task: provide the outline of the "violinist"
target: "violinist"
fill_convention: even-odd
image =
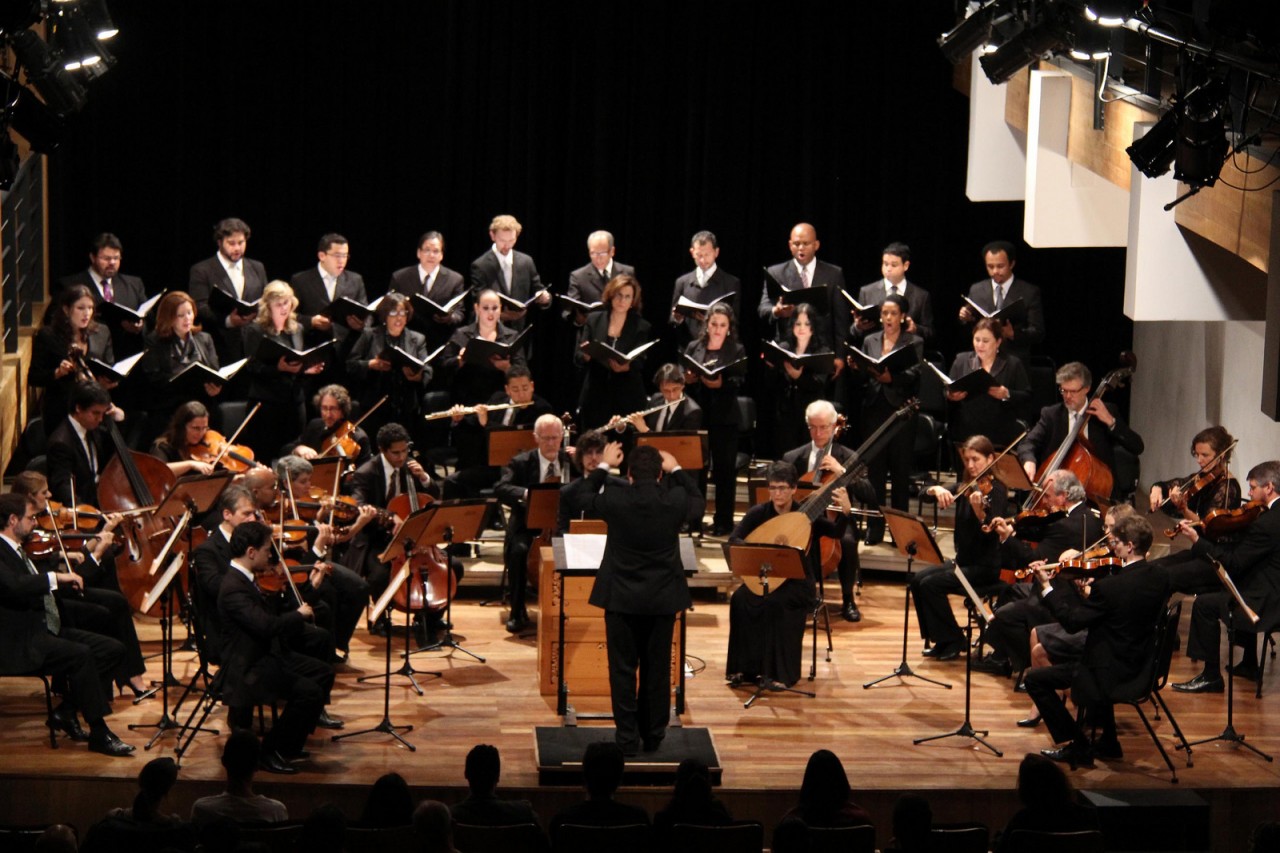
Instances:
[[[175,385],[171,380],[194,362],[216,370],[221,366],[210,334],[195,328],[196,304],[186,292],[174,291],[162,297],[156,309],[156,329],[146,336],[146,353],[137,365],[148,386],[148,420],[151,434],[161,430],[180,403],[195,399],[209,407],[221,393],[224,386],[218,383],[206,382]]]
[[[49,485],[55,499],[64,504],[74,505],[73,496],[96,497],[98,477],[114,454],[114,446],[101,427],[106,417],[116,417],[116,413],[124,414],[112,404],[110,395],[102,386],[92,382],[83,382],[75,384],[70,397],[70,414],[63,417],[50,434],[46,449]]]
[[[584,428],[596,428],[604,425],[614,413],[635,411],[642,408],[645,398],[642,355],[628,362],[593,360],[584,348],[592,341],[600,341],[623,353],[628,352],[650,341],[652,336],[649,323],[642,316],[641,286],[637,279],[630,274],[619,274],[605,286],[601,299],[606,309],[590,314],[583,329],[583,337],[575,358],[577,364],[586,366],[586,375],[579,398],[580,421]]]
[[[975,324],[972,335],[973,351],[958,353],[949,371],[949,377],[955,381],[980,369],[991,375],[993,384],[984,392],[969,395],[962,391],[947,392],[947,399],[952,403],[950,421],[951,435],[958,440],[968,436],[985,435],[997,446],[1005,446],[1021,432],[1018,420],[1031,396],[1030,384],[1025,367],[1016,355],[1001,353],[1000,325],[992,319],[984,318]]]
[[[433,374],[433,367],[428,363],[420,368],[394,365],[389,359],[391,348],[396,348],[419,360],[425,359],[428,354],[425,335],[406,326],[413,315],[413,306],[408,297],[395,291],[384,295],[375,312],[381,323],[362,332],[352,348],[347,360],[347,370],[352,382],[357,383],[360,390],[358,396],[363,409],[368,412],[378,400],[386,395],[387,401],[369,416],[364,425],[375,434],[383,424],[394,422],[407,425],[413,435],[420,434],[422,396]]]
[[[98,379],[87,368],[85,359],[92,357],[109,364],[115,362],[109,329],[94,322],[94,295],[85,285],[73,285],[63,289],[49,306],[40,329],[34,338],[28,380],[30,387],[44,389],[41,412],[46,435],[50,434],[68,413],[73,389],[79,381],[94,381],[109,391],[116,383],[105,377]]]
[[[271,729],[263,738],[262,768],[275,773],[297,773],[289,762],[304,758],[306,737],[319,725],[338,723],[324,713],[334,679],[333,667],[296,652],[276,641],[297,636],[314,614],[308,604],[300,604],[295,611],[274,613],[254,583],[257,575],[267,572],[272,555],[270,527],[258,521],[245,521],[235,526],[228,543],[230,558],[218,593],[217,604],[223,635],[221,672],[225,674],[223,697],[228,709],[228,722],[235,728],[251,728],[254,705],[284,701],[284,709]]]
[[[491,396],[486,402],[470,407],[456,405],[451,409],[450,428],[451,432],[450,443],[459,453],[454,473],[445,479],[442,487],[445,499],[477,497],[483,489],[493,488],[501,472],[501,467],[489,465],[487,435],[491,430],[507,428],[531,428],[541,415],[553,413],[550,404],[535,392],[535,384],[529,368],[522,363],[516,363],[507,371],[504,389]],[[499,411],[489,412],[493,406],[513,406]]]
[[[967,483],[950,490],[940,485],[930,486],[925,494],[935,499],[942,510],[955,506],[955,558],[939,566],[929,566],[915,573],[910,580],[921,636],[933,645],[922,653],[936,661],[956,660],[964,649],[964,636],[956,621],[947,596],[964,594],[964,589],[952,571],[958,566],[975,589],[987,587],[999,581],[1000,551],[998,535],[993,531],[983,531],[987,519],[1006,514],[1008,507],[1008,489],[989,470],[996,458],[996,451],[990,439],[982,435],[974,435],[965,440],[959,451]],[[956,496],[964,488],[964,495]]]
[[[688,391],[702,409],[708,434],[716,495],[712,535],[725,536],[733,530],[736,499],[736,476],[738,437],[741,415],[736,396],[746,376],[745,351],[737,336],[733,309],[724,302],[718,302],[708,312],[700,334],[686,349],[684,355],[705,367],[732,365],[709,379],[691,370],[685,371]],[[696,234],[694,250],[700,251],[715,243],[700,242]]]
[[[174,412],[165,433],[156,438],[152,444],[149,452],[166,463],[172,472],[178,476],[193,473],[208,475],[214,472],[214,466],[208,462],[191,458],[193,449],[203,447],[209,428],[209,412],[204,405],[196,400],[180,405]]]
[[[495,356],[484,362],[466,360],[466,351],[470,342],[476,338],[507,344],[514,342],[518,331],[501,323],[502,304],[497,292],[489,288],[477,292],[474,305],[475,321],[459,327],[452,335],[441,358],[441,369],[449,378],[450,395],[454,403],[464,405],[482,403],[501,390],[506,372],[515,363],[525,363],[524,356],[518,352],[508,359]]]
[[[810,403],[824,397],[831,380],[831,373],[815,373],[810,367],[796,367],[781,359],[773,363],[766,352],[765,363],[770,369],[768,384],[773,401],[774,446],[777,451],[795,446],[806,439],[800,428],[803,415]],[[831,352],[827,331],[831,323],[826,315],[807,302],[794,306],[790,319],[784,321],[785,333],[777,340],[778,345],[799,355]]]
[[[1079,435],[1089,442],[1091,452],[1109,469],[1115,469],[1114,447],[1119,446],[1136,456],[1144,452],[1143,438],[1126,424],[1115,406],[1098,398],[1090,401],[1089,396],[1092,384],[1092,375],[1087,366],[1079,362],[1069,362],[1058,369],[1055,376],[1063,402],[1042,408],[1037,422],[1018,445],[1016,453],[1031,481],[1036,479],[1037,466],[1052,455],[1068,436],[1078,418],[1089,416]]]
[[[1217,559],[1231,577],[1245,601],[1261,619],[1252,627],[1237,615],[1234,623],[1236,635],[1230,643],[1244,646],[1244,655],[1238,664],[1227,664],[1230,675],[1253,679],[1257,677],[1256,633],[1273,630],[1280,615],[1280,515],[1275,504],[1280,496],[1280,459],[1255,465],[1248,473],[1249,499],[1254,519],[1235,543],[1214,543],[1201,536],[1188,519],[1179,522],[1179,530],[1192,541],[1192,551],[1197,557]],[[1230,592],[1224,590],[1197,595],[1192,610],[1187,656],[1204,661],[1202,671],[1188,681],[1171,685],[1176,691],[1189,693],[1223,692],[1224,686],[1220,671],[1220,622],[1227,621]]]
[[[351,420],[353,402],[347,389],[343,385],[331,384],[321,388],[312,400],[320,416],[310,420],[302,432],[296,444],[286,449],[304,459],[311,460],[321,456],[344,456],[357,466],[364,463],[372,454],[370,438],[363,426],[354,427],[344,445],[354,443],[356,454],[348,454],[349,445],[340,449],[326,450],[331,438]]]
[[[1097,541],[1102,536],[1102,523],[1085,502],[1084,486],[1070,470],[1060,469],[1051,474],[1046,482],[1042,504],[1046,509],[1063,512],[1063,516],[1047,525],[1039,542],[1034,545],[1025,542],[1017,533],[1013,521],[1002,517],[991,518],[986,525],[998,534],[1001,544],[1000,565],[1005,568],[1021,568],[1056,561],[1068,549],[1081,550]],[[1027,584],[1016,584],[1001,595],[1002,603],[986,637],[994,650],[990,655],[972,663],[974,670],[1002,675],[1023,669],[1029,664],[1030,632],[1033,627],[1053,621],[1052,614],[1034,597]]]
[[[852,464],[854,457],[853,451],[835,439],[837,414],[833,404],[825,400],[816,400],[808,405],[804,414],[811,441],[784,453],[782,461],[792,464],[800,477],[806,477],[815,486],[820,486],[825,479],[843,474],[847,465]],[[853,593],[860,569],[856,528],[851,524],[841,530],[841,558],[838,568],[842,598],[841,617],[847,622],[858,622],[862,618]],[[860,478],[852,483],[852,489],[859,500],[865,503],[875,503],[874,489],[866,479]]]

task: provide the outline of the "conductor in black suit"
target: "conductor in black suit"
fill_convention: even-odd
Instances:
[[[1119,573],[1095,580],[1086,598],[1077,593],[1071,582],[1060,577],[1051,580],[1042,568],[1035,571],[1042,602],[1063,626],[1073,632],[1088,629],[1082,658],[1076,662],[1033,668],[1024,675],[1027,691],[1044,720],[1054,742],[1069,745],[1041,751],[1046,757],[1076,765],[1092,766],[1094,756],[1120,759],[1111,694],[1115,689],[1140,677],[1154,650],[1154,626],[1169,596],[1169,580],[1165,570],[1144,560],[1152,541],[1152,529],[1147,519],[1131,515],[1118,521],[1111,536],[1112,552],[1125,563]],[[1070,687],[1074,704],[1089,711],[1089,723],[1101,731],[1093,744],[1067,708],[1058,691]]]
[[[337,325],[320,313],[339,298],[347,297],[363,305],[369,303],[362,275],[346,268],[351,254],[348,239],[338,233],[327,233],[321,237],[317,249],[318,263],[313,267],[294,273],[289,282],[298,300],[298,319],[304,328],[322,333],[348,345],[353,341],[352,332],[360,332],[365,328],[366,317],[350,314],[343,323]],[[331,366],[336,374],[342,372],[336,363]]]
[[[670,714],[671,643],[676,614],[692,605],[679,550],[679,534],[682,523],[703,499],[691,477],[679,469],[674,457],[647,445],[633,449],[628,461],[629,486],[606,487],[608,472],[599,467],[587,479],[593,490],[605,487],[591,499],[590,510],[609,525],[604,554],[588,603],[604,609],[612,707],[617,742],[625,753],[657,751],[663,741]],[[623,462],[620,444],[607,444],[603,460],[613,469]]]
[[[536,295],[536,306],[544,309],[551,303],[551,295],[541,281],[532,257],[514,248],[523,226],[512,215],[498,215],[490,223],[489,234],[493,242],[491,248],[472,262],[470,268],[471,287],[478,295],[481,290],[490,289],[513,299],[526,302]],[[518,330],[524,328],[527,309],[516,310],[504,303],[500,319],[505,325]]]
[[[145,286],[140,278],[120,273],[122,258],[122,243],[116,235],[106,232],[95,237],[89,251],[89,267],[60,280],[59,288],[80,284],[85,285],[94,295],[95,305],[108,302],[136,310],[146,299]],[[142,321],[124,321],[110,326],[113,353],[119,360],[142,350],[145,325]]]
[[[214,229],[214,238],[217,250],[214,256],[198,262],[191,267],[187,289],[196,302],[199,321],[203,329],[213,337],[218,347],[220,358],[225,362],[233,361],[239,354],[227,350],[228,345],[238,344],[240,332],[236,331],[254,318],[231,312],[224,317],[214,311],[210,304],[212,290],[218,289],[245,302],[254,302],[261,297],[268,281],[264,266],[261,262],[244,257],[251,231],[247,223],[237,218],[227,218],[218,222]],[[236,357],[228,358],[229,353]]]
[[[108,702],[112,678],[126,652],[122,644],[111,638],[62,625],[52,592],[60,585],[80,590],[84,582],[73,572],[40,573],[22,551],[23,543],[38,523],[34,501],[24,495],[9,493],[0,496],[0,573],[0,668],[9,673],[36,671],[67,678],[66,697],[47,724],[64,731],[75,740],[87,740],[89,750],[113,756],[129,755],[135,748],[120,741],[103,720],[112,711]],[[75,716],[77,709],[91,726],[86,737]]]
[[[561,488],[558,508],[557,533],[569,532],[572,520],[599,519],[590,511],[592,497],[608,486],[627,485],[626,479],[610,474],[605,483],[597,486],[587,477],[602,465],[606,442],[602,430],[592,430],[581,435],[575,446],[574,460],[580,467],[582,478],[575,480]]]
[[[443,265],[444,251],[444,239],[441,233],[433,230],[423,234],[418,241],[417,264],[399,269],[392,274],[389,290],[409,295],[418,294],[442,306],[468,289],[461,274]],[[468,299],[463,298],[449,313],[436,313],[416,312],[413,319],[414,327],[426,336],[429,352],[433,352],[448,341],[457,327],[465,323]]]
[[[1005,352],[1014,354],[1025,364],[1029,364],[1031,348],[1042,342],[1045,335],[1045,321],[1040,288],[1013,275],[1016,262],[1016,247],[1008,241],[994,241],[983,247],[983,258],[989,277],[970,286],[968,297],[989,314],[1015,300],[1021,300],[1025,309],[1024,316],[1015,324],[1005,321],[1003,325],[1003,348]],[[981,317],[965,303],[959,311],[960,321],[967,324],[975,323]]]
[[[822,286],[828,286],[828,298],[821,304],[813,304],[814,310],[827,322],[820,331],[827,341],[841,341],[848,324],[841,319],[847,317],[848,303],[839,292],[846,287],[841,267],[817,259],[816,255],[821,245],[813,225],[799,222],[790,230],[788,245],[792,260],[767,267],[768,274],[787,289],[794,290]],[[794,312],[794,305],[772,301],[767,284],[762,291],[758,312],[760,319],[770,321],[769,338],[776,340],[782,339]]]
[[[693,234],[689,252],[695,263],[695,269],[678,277],[674,285],[671,306],[670,324],[678,329],[675,344],[679,352],[683,352],[688,344],[699,336],[703,320],[677,308],[681,296],[693,302],[705,305],[720,297],[732,294],[726,301],[731,308],[734,316],[738,317],[742,288],[738,278],[718,267],[719,246],[715,233],[704,230]]]
[[[932,338],[934,330],[934,320],[932,303],[929,291],[906,278],[910,265],[911,253],[908,244],[893,241],[882,250],[882,278],[861,287],[858,296],[858,303],[865,305],[877,305],[882,303],[886,297],[895,293],[906,298],[908,305],[908,313],[905,325],[906,331],[923,339],[926,343]],[[866,335],[879,327],[874,319],[859,315],[855,318],[851,343],[860,347]],[[841,297],[844,311],[849,309],[848,302]]]

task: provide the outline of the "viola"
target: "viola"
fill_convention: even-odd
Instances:
[[[387,401],[389,395],[385,395],[354,422],[344,419],[327,428],[323,436],[319,455],[322,457],[331,454],[353,459],[358,458],[360,451],[360,444],[354,437],[355,431],[373,412]]]
[[[27,555],[36,559],[47,557],[60,552],[65,549],[72,550],[79,550],[88,542],[98,537],[94,532],[63,532],[60,536],[52,531],[36,530],[23,542],[23,548]]]
[[[326,563],[304,564],[292,558],[285,558],[283,564],[287,570],[287,575],[279,570],[280,563],[274,563],[261,572],[257,573],[255,577],[258,588],[265,593],[282,593],[287,586],[293,587],[308,582],[313,571],[318,569],[327,575],[332,574],[332,567]]]
[[[105,515],[94,506],[86,504],[81,504],[73,508],[65,506],[49,499],[46,511],[39,514],[37,521],[40,528],[47,531],[57,530],[64,531],[76,530],[97,532],[105,525]]]
[[[232,444],[219,432],[209,429],[199,443],[187,445],[183,454],[189,459],[223,467],[237,473],[242,473],[257,465],[252,448],[245,445]]]
[[[1216,539],[1242,531],[1254,522],[1262,512],[1267,510],[1266,504],[1260,501],[1249,501],[1235,509],[1215,509],[1206,514],[1203,520],[1194,522],[1189,526],[1199,528],[1204,536],[1211,539]],[[1173,538],[1180,532],[1179,527],[1165,530],[1166,537]]]
[[[332,523],[346,525],[354,523],[357,519],[359,512],[359,506],[353,497],[341,495],[333,496],[323,489],[312,487],[305,498],[285,499],[288,505],[285,511],[301,520],[314,522],[323,514],[330,515]]]

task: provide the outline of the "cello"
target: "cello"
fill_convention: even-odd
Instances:
[[[391,606],[404,613],[428,612],[433,613],[441,611],[456,592],[457,580],[450,567],[447,553],[433,544],[425,548],[422,543],[414,543],[414,553],[395,559],[391,566],[391,574],[395,576],[407,558],[410,575],[392,596]],[[431,496],[417,491],[416,484],[412,484],[389,502],[385,511],[402,519],[406,519],[434,500]],[[407,480],[407,468],[400,468],[404,475]]]
[[[1113,472],[1097,457],[1093,444],[1080,434],[1092,416],[1086,410],[1111,387],[1120,387],[1136,372],[1137,360],[1134,354],[1126,351],[1120,354],[1121,366],[1108,373],[1100,383],[1086,405],[1084,415],[1077,418],[1075,424],[1052,455],[1041,463],[1031,492],[1023,506],[1024,511],[1034,510],[1042,498],[1050,475],[1056,470],[1066,469],[1075,474],[1083,486],[1087,497],[1103,504],[1109,504],[1114,484]]]

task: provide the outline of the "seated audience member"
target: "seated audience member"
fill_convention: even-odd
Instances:
[[[788,817],[779,822],[772,835],[771,846],[772,853],[808,853],[809,848],[808,835],[809,828],[800,818]]]
[[[593,826],[649,825],[648,815],[642,807],[617,802],[614,797],[623,775],[625,758],[622,749],[615,741],[598,741],[587,745],[583,757],[584,785],[588,795],[585,801],[562,810],[551,819],[550,834],[553,847],[560,827],[566,824]]]
[[[504,826],[531,823],[541,826],[539,818],[528,800],[508,800],[497,797],[496,790],[500,778],[501,766],[500,754],[497,748],[488,744],[478,744],[470,750],[466,758],[464,771],[470,790],[466,798],[452,807],[451,811],[454,822],[479,826]]]
[[[732,818],[723,803],[713,795],[710,776],[707,766],[697,758],[686,758],[678,765],[672,797],[668,804],[654,815],[653,823],[660,843],[669,839],[673,827],[678,824],[687,824],[703,826],[722,826],[732,822]]]
[[[1259,824],[1253,831],[1250,838],[1250,844],[1247,853],[1266,853],[1280,849],[1280,821],[1267,821]]]
[[[221,760],[226,775],[226,790],[222,793],[197,799],[192,806],[191,821],[199,829],[221,817],[241,823],[276,823],[288,820],[288,814],[283,802],[253,793],[252,783],[260,758],[261,749],[258,739],[250,730],[236,730],[226,739]]]
[[[932,825],[932,812],[928,801],[921,796],[904,794],[897,799],[894,805],[892,817],[893,839],[885,852],[894,851],[898,853],[928,853],[933,849],[931,837]]]
[[[344,845],[347,825],[347,820],[340,807],[332,803],[324,803],[313,810],[302,824],[301,832],[294,846],[295,850],[311,853],[346,853]]]
[[[32,849],[34,853],[77,853],[77,835],[74,826],[63,824],[55,824],[46,828],[36,840]]]
[[[377,779],[371,788],[357,825],[367,828],[380,828],[409,826],[412,822],[414,804],[411,793],[405,780],[400,774],[393,772],[382,775]]]
[[[871,825],[870,815],[850,799],[851,788],[844,768],[839,758],[830,750],[822,749],[814,752],[809,759],[804,775],[798,805],[785,815],[801,819],[810,827],[834,827]]]
[[[154,759],[145,764],[138,775],[139,788],[131,807],[111,809],[105,817],[90,827],[80,848],[81,853],[92,853],[99,850],[105,853],[113,853],[122,833],[177,829],[186,825],[179,815],[163,812],[162,807],[178,776],[178,768],[173,758],[164,757]],[[194,847],[196,840],[194,830],[187,828],[190,835],[186,848]]]
[[[1020,763],[1017,790],[1022,808],[1011,818],[995,841],[992,850],[998,853],[1012,849],[1010,843],[1012,833],[1018,829],[1044,832],[1074,832],[1100,829],[1096,811],[1077,802],[1071,785],[1064,771],[1051,760],[1038,754],[1028,753]]]
[[[418,805],[413,814],[413,826],[418,845],[415,849],[421,853],[457,853],[452,840],[452,827],[449,809],[442,803],[435,800],[425,800]]]

